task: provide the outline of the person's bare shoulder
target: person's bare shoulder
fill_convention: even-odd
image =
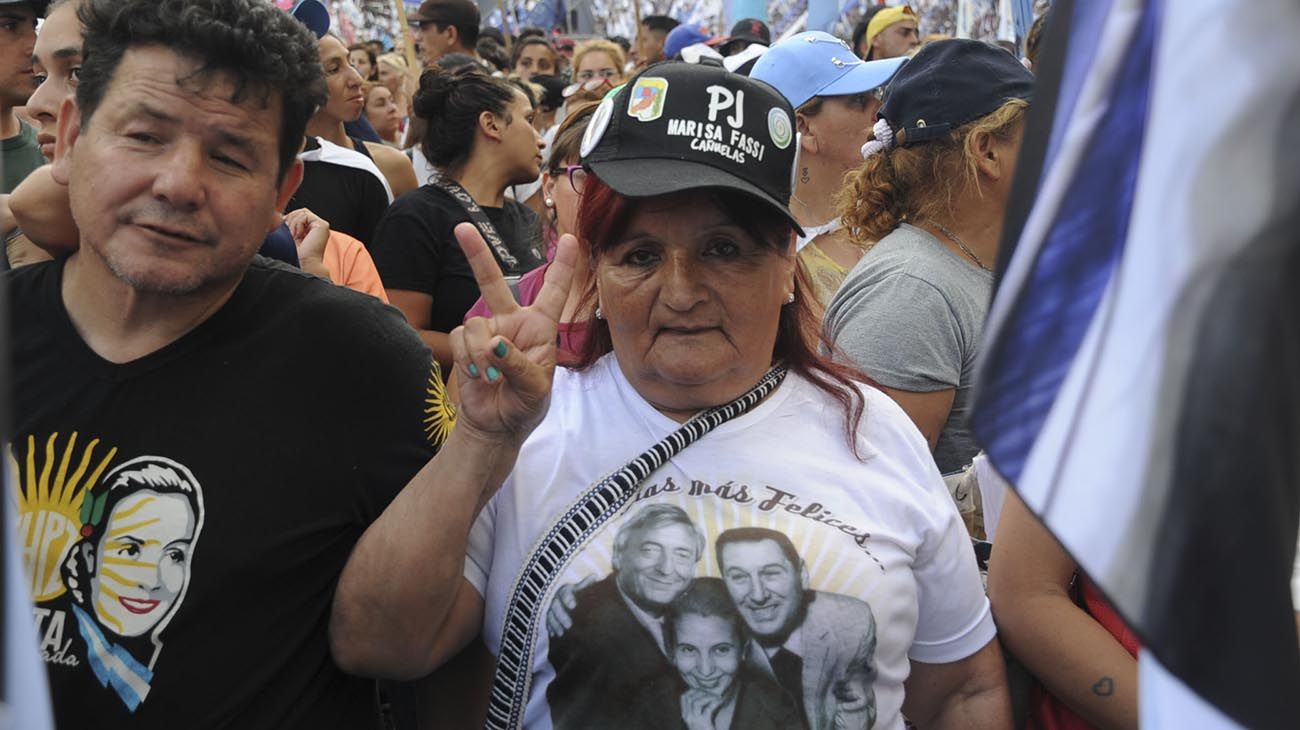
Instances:
[[[378,143],[366,142],[367,149],[371,154],[376,164],[387,179],[395,197],[399,197],[405,193],[419,186],[412,163],[400,150]]]

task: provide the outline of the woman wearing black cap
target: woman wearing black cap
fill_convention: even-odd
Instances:
[[[826,310],[825,328],[837,351],[852,360],[895,398],[925,435],[941,473],[951,473],[970,463],[979,449],[967,427],[968,396],[981,330],[990,297],[1001,229],[1032,85],[1032,75],[1008,53],[977,41],[953,40],[929,44],[901,69],[888,87],[872,139],[864,148],[865,163],[847,177],[843,195],[845,223],[862,242],[878,241],[850,273]]]
[[[664,63],[647,70],[602,102],[588,126],[581,149],[588,175],[577,225],[593,275],[587,295],[597,308],[585,349],[575,367],[554,370],[556,329],[575,259],[574,240],[565,236],[535,304],[521,309],[513,300],[482,242],[462,225],[457,231],[495,317],[470,319],[450,336],[461,384],[460,422],[430,471],[450,476],[406,490],[362,538],[340,582],[332,624],[334,657],[353,672],[422,676],[480,633],[498,660],[488,727],[622,728],[631,714],[652,727],[735,727],[741,710],[729,698],[727,647],[707,642],[717,662],[700,663],[676,702],[639,703],[644,686],[681,682],[682,646],[671,659],[664,646],[664,613],[700,577],[720,578],[744,626],[746,663],[767,679],[748,686],[768,693],[767,707],[789,706],[808,728],[903,728],[903,713],[923,728],[1009,728],[1009,705],[995,632],[965,530],[922,439],[901,410],[855,372],[821,357],[806,281],[799,275],[792,244],[797,227],[788,209],[795,145],[791,106],[774,88],[709,64]],[[474,514],[465,556],[438,549]]]

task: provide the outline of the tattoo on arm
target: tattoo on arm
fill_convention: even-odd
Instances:
[[[1094,694],[1100,697],[1108,697],[1114,694],[1114,681],[1109,676],[1103,676],[1091,687]]]

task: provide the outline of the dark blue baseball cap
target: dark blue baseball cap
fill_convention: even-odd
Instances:
[[[324,37],[330,29],[331,21],[328,9],[319,0],[299,0],[291,10],[291,15],[305,25],[318,39]]]
[[[980,41],[961,39],[952,39],[928,43],[900,70],[886,89],[878,116],[889,123],[900,145],[906,146],[944,137],[961,126],[994,112],[1010,99],[1032,100],[1034,77],[1013,55],[1002,49]]]

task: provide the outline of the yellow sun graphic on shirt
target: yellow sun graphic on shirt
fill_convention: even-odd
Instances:
[[[423,419],[426,436],[435,447],[440,447],[447,439],[455,425],[457,417],[456,405],[451,401],[438,364],[434,360],[426,391],[425,406]]]
[[[38,443],[37,436],[31,435],[11,448],[9,460],[18,518],[17,528],[23,562],[33,600],[39,602],[56,598],[66,590],[60,575],[60,568],[73,544],[80,538],[80,512],[84,496],[97,482],[116,456],[117,448],[101,447],[100,439],[92,439],[78,448],[79,433],[73,431],[63,444],[57,431]]]

